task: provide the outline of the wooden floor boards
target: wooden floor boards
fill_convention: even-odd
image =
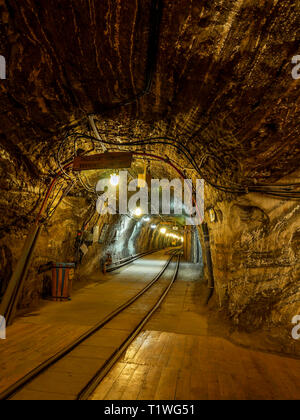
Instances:
[[[129,398],[140,400],[259,400],[287,400],[300,398],[300,360],[245,349],[235,345],[223,338],[210,336],[206,318],[198,311],[197,302],[192,295],[193,283],[182,282],[178,280],[161,308],[148,323],[144,332],[135,340],[98,388],[91,399],[104,400],[114,399],[123,400]]]
[[[211,332],[207,318],[200,309],[200,295],[195,281],[185,278],[179,273],[179,277],[162,306],[149,321],[144,330],[131,345],[95,391],[92,400],[206,400],[300,399],[300,360],[249,350],[242,348]],[[65,304],[49,303],[37,313],[18,320],[8,331],[7,341],[0,341],[0,392],[16,381],[47,358],[53,355],[84,333],[113,310],[138,292],[160,271],[166,260],[164,254],[159,254],[159,262],[154,268],[153,255],[139,261],[107,279],[106,283],[89,286],[74,297],[73,301]],[[116,323],[112,322],[96,336],[90,338],[80,350],[67,361],[62,360],[50,375],[41,376],[26,390],[18,394],[18,399],[36,399],[47,400],[72,399],[76,391],[83,384],[84,375],[76,374],[76,370],[93,375],[96,371],[97,363],[104,363],[106,358],[125,340],[128,331],[139,323],[143,307],[154,303],[156,297],[149,294],[124,313]],[[72,374],[72,387],[66,379],[67,374]],[[82,369],[82,357],[88,361]]]

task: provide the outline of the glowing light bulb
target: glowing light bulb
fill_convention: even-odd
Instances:
[[[153,230],[157,228],[157,226],[155,225],[151,225],[151,229],[153,229]]]
[[[111,175],[111,177],[110,182],[112,186],[116,186],[115,187],[119,185],[120,179],[119,175],[115,174]]]
[[[140,217],[142,214],[142,209],[141,208],[137,208],[134,213],[135,216]]]
[[[162,234],[166,234],[167,230],[166,228],[161,228],[160,233]]]

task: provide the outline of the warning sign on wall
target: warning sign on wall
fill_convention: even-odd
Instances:
[[[130,168],[132,165],[132,161],[133,157],[132,153],[128,152],[114,152],[110,153],[106,153],[93,155],[92,156],[82,157],[79,156],[74,159],[73,168],[74,171],[95,170],[100,169],[121,169]]]

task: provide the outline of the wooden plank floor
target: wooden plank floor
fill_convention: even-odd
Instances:
[[[105,277],[99,274],[99,283],[88,286],[76,294],[71,302],[61,303],[47,302],[39,311],[17,320],[14,325],[7,329],[7,340],[0,340],[0,392],[5,390],[45,360],[52,356],[79,337],[102,319],[145,287],[162,268],[169,257],[163,251],[143,258],[124,268]]]
[[[92,399],[124,399],[175,400],[194,399],[300,399],[300,360],[292,359],[241,348],[212,332],[207,319],[200,305],[201,298],[199,284],[195,279],[199,280],[199,268],[191,270],[191,266],[183,265],[179,274],[179,280],[174,286],[162,307],[152,318],[144,331],[133,343],[97,389]],[[43,361],[67,345],[121,304],[137,293],[160,271],[166,260],[166,256],[161,253],[156,256],[149,256],[113,275],[106,277],[106,282],[89,286],[76,295],[72,302],[64,304],[48,303],[36,313],[18,320],[8,331],[7,341],[0,341],[0,391],[5,389]],[[142,308],[137,304],[135,308],[128,309],[123,321],[104,331],[103,336],[96,339],[91,338],[79,356],[73,358],[80,368],[82,362],[81,358],[90,356],[92,347],[98,350],[90,362],[86,364],[86,369],[95,370],[95,359],[104,362],[105,358],[120,341],[120,333],[125,335],[128,321],[139,322],[135,318]],[[60,366],[46,384],[53,383],[56,387],[50,396],[41,391],[45,383],[42,377],[24,395],[24,399],[72,399],[71,388],[66,393],[66,383],[62,373],[64,369],[69,372],[68,366]],[[82,377],[72,375],[74,388],[81,384]]]
[[[159,280],[152,287],[128,308],[123,311],[87,340],[67,354],[64,358],[57,362],[31,382],[12,398],[15,400],[35,400],[35,391],[39,398],[44,394],[46,400],[52,397],[56,401],[59,393],[59,399],[76,400],[78,396],[95,374],[103,368],[106,362],[122,345],[131,333],[135,329],[156,303],[158,298],[164,291],[172,279],[176,265],[176,261],[171,263]]]
[[[180,281],[180,273],[179,280],[173,288],[162,307],[147,324],[146,329],[133,343],[98,388],[91,399],[96,400],[124,400],[128,399],[141,400],[241,400],[287,400],[300,398],[300,360],[245,349],[231,343],[224,338],[210,335],[206,317],[199,310],[199,303],[195,281]]]

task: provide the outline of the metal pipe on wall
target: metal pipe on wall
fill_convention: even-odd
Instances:
[[[94,120],[94,116],[89,116],[89,121],[96,138],[101,142],[101,138],[98,131]],[[103,143],[101,143],[101,146],[104,153],[105,151],[106,153],[107,149]]]
[[[213,269],[212,254],[211,256],[210,238],[209,231],[207,223],[202,223],[202,227],[204,238],[205,251],[206,257],[206,261],[208,269],[208,273],[209,277],[208,286],[209,292],[206,303],[208,304],[213,295],[215,287],[215,283]]]
[[[30,231],[26,241],[19,260],[10,280],[7,288],[0,305],[0,314],[5,318],[7,327],[12,324],[16,313],[17,307],[28,273],[39,236],[42,228],[41,219],[45,211],[46,205],[49,198],[58,179],[63,173],[59,172],[52,181],[49,187],[34,225]],[[72,162],[65,165],[63,169],[64,170],[71,166],[74,163]]]

